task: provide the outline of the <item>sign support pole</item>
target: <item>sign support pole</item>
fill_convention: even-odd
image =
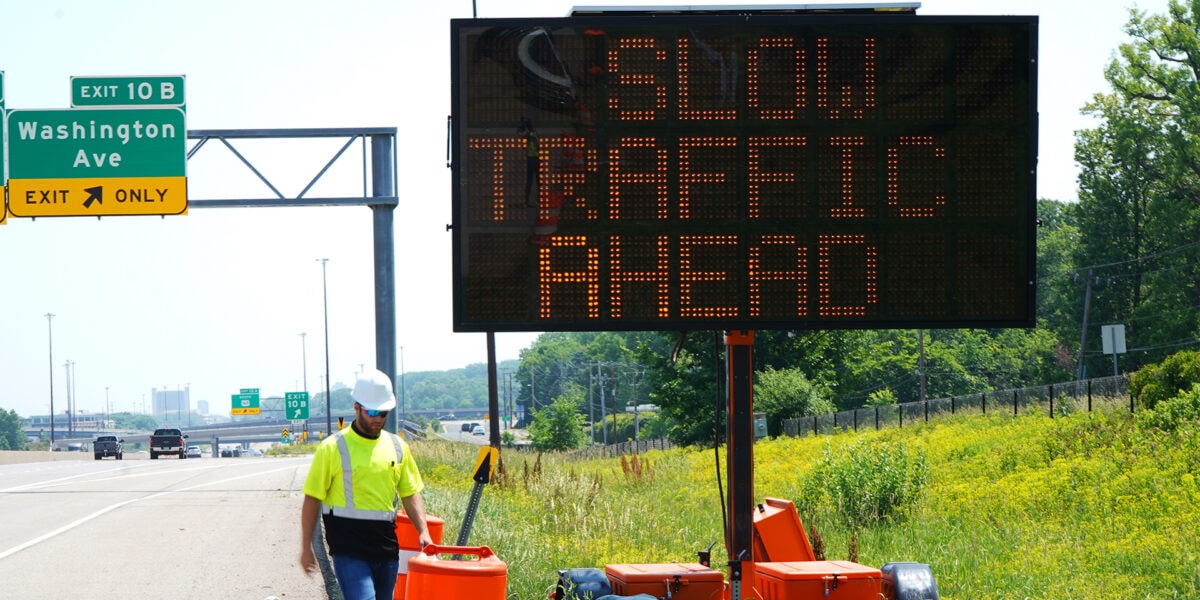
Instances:
[[[743,585],[753,590],[754,574],[752,558],[753,530],[753,354],[754,332],[749,330],[732,330],[726,332],[725,340],[726,350],[728,414],[727,435],[727,492],[730,521],[727,525],[726,544],[728,552],[731,590],[730,600],[741,600]]]

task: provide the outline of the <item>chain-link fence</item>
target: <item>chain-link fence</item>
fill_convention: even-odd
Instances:
[[[1132,411],[1135,405],[1128,393],[1128,378],[1124,376],[1109,377],[1007,390],[1001,390],[885,406],[866,407],[829,414],[787,419],[783,423],[784,434],[790,436],[823,434],[867,428],[898,427],[957,414],[998,414],[1017,415],[1023,412],[1044,412],[1051,417],[1095,409],[1120,407]]]

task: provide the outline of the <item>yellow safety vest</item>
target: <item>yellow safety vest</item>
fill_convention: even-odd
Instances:
[[[383,510],[361,509],[356,507],[353,482],[353,471],[349,446],[344,436],[351,428],[345,428],[333,434],[336,438],[342,469],[343,492],[345,499],[345,506],[334,506],[323,502],[323,513],[333,516],[356,519],[395,522],[395,509],[400,498],[396,497],[391,510]],[[399,437],[392,433],[384,431],[380,435],[386,435],[391,439],[395,452],[395,464],[400,464],[403,457],[402,445]]]

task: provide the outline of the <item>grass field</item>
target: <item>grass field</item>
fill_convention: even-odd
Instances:
[[[849,557],[853,529],[858,562],[877,567],[888,561],[917,561],[931,564],[944,600],[1051,598],[1081,600],[1200,598],[1200,436],[1194,423],[1169,433],[1141,427],[1129,413],[1116,410],[1051,418],[1045,414],[955,417],[911,427],[817,437],[764,439],[755,445],[755,500],[771,496],[795,501],[806,526],[818,528],[829,560]],[[508,598],[542,600],[552,593],[559,569],[621,563],[694,562],[697,552],[714,542],[713,567],[725,564],[721,501],[714,450],[674,449],[618,459],[588,459],[503,451],[503,475],[485,488],[468,544],[489,546],[508,566]],[[457,540],[471,490],[476,448],[460,444],[411,442],[426,481],[427,512],[445,520],[444,543]],[[876,480],[899,480],[907,474],[893,472],[897,466],[923,471],[915,496],[888,514],[866,519],[848,517],[845,503],[829,499],[812,473],[867,468],[875,471],[851,473],[840,482],[869,487]],[[864,467],[829,462],[853,453],[882,454],[900,449],[909,461]]]

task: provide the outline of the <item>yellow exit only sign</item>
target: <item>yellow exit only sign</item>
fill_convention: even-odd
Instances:
[[[187,180],[185,176],[172,177],[92,178],[9,179],[9,213],[15,217],[162,215],[184,214],[187,209]]]

